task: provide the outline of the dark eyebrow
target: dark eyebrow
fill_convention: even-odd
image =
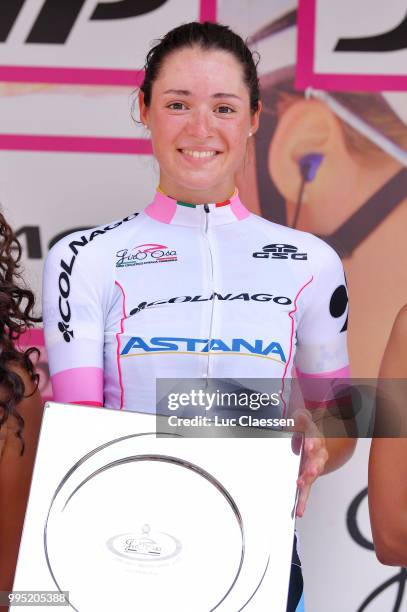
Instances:
[[[165,91],[162,93],[167,94],[173,94],[177,95],[186,96],[191,95],[191,92],[187,91],[189,90],[185,90],[179,89],[181,90],[173,89],[169,89]]]
[[[164,90],[163,94],[170,94],[184,96],[188,96],[192,95],[190,91],[187,90],[169,89],[165,91]],[[224,98],[226,97],[233,98],[241,100],[241,98],[235,94],[229,93],[220,92],[215,94],[214,94],[210,97],[217,98]]]
[[[221,98],[228,97],[237,99],[241,100],[241,98],[235,94],[229,93],[220,92],[220,93],[213,94],[213,96],[211,97],[217,98]]]

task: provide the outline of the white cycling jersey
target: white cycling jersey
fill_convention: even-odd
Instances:
[[[347,293],[342,265],[338,256],[326,243],[310,234],[274,224],[249,212],[241,202],[237,192],[226,202],[197,205],[182,203],[157,190],[154,200],[141,213],[93,230],[78,232],[64,238],[51,249],[45,266],[43,303],[45,335],[55,401],[98,404],[114,408],[147,411],[155,411],[155,382],[157,378],[169,378],[280,379],[283,388],[295,367],[298,375],[336,377],[347,375],[348,358],[346,345]]]

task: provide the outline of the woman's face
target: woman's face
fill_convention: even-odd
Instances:
[[[166,58],[152,87],[151,105],[145,106],[142,91],[139,98],[141,119],[150,129],[154,153],[160,165],[160,186],[167,193],[175,198],[198,203],[226,200],[233,192],[235,185],[235,175],[245,159],[249,131],[253,133],[257,130],[259,111],[252,115],[250,108],[249,90],[243,80],[242,68],[234,56],[227,52],[216,50],[203,50],[198,47],[187,47],[172,53]]]

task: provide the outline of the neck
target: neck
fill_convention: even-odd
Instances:
[[[189,203],[196,205],[203,205],[208,203],[223,202],[231,198],[236,191],[236,187],[233,185],[229,185],[220,189],[200,190],[196,190],[184,189],[168,185],[163,181],[161,181],[157,189],[164,194],[180,202]]]

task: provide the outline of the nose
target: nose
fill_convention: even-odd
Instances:
[[[203,139],[207,138],[212,134],[213,128],[213,119],[211,115],[211,111],[204,108],[195,108],[191,114],[188,123],[188,134],[196,138]]]

